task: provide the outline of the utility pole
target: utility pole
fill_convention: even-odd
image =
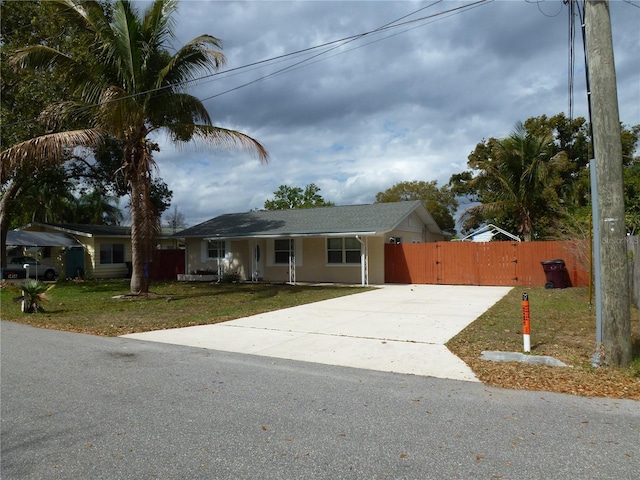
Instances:
[[[597,191],[597,220],[600,234],[599,239],[599,257],[594,259],[600,266],[601,303],[600,308],[602,323],[601,343],[596,353],[599,365],[628,366],[631,360],[631,337],[630,300],[624,202],[622,153],[621,136],[609,4],[609,0],[585,0],[585,23],[588,77],[590,90],[591,117]]]

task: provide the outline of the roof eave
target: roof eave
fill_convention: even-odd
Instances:
[[[52,229],[58,231],[74,235],[89,237],[93,237],[93,234],[87,232],[79,231],[50,224],[37,222],[35,222],[27,225],[25,228],[32,226],[38,226]]]
[[[366,236],[378,236],[383,235],[387,232],[355,231],[350,232],[337,232],[315,233],[306,233],[300,232],[296,233],[266,234],[236,235],[227,235],[213,236],[209,235],[201,236],[192,236],[187,238],[201,238],[208,241],[221,240],[236,240],[259,239],[295,238],[316,238],[333,237]]]

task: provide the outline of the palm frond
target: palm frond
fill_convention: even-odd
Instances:
[[[142,25],[148,42],[151,47],[160,47],[165,45],[165,42],[175,40],[175,35],[174,31],[175,25],[175,21],[172,14],[178,10],[178,2],[175,0],[155,0],[145,13]]]
[[[169,63],[159,72],[157,88],[169,85],[177,85],[181,87],[183,83],[194,79],[204,74],[208,74],[217,70],[226,63],[226,58],[218,49],[222,48],[221,41],[215,37],[208,35],[202,35],[187,43],[172,56]]]
[[[104,29],[106,20],[102,6],[95,0],[48,0],[48,4],[56,7],[58,16],[66,22],[86,30],[97,33]]]
[[[16,50],[11,56],[9,63],[11,66],[21,68],[31,68],[44,70],[49,69],[55,66],[66,66],[68,67],[75,66],[76,62],[68,56],[53,48],[43,45],[32,45],[21,49]]]
[[[112,48],[113,58],[118,61],[117,72],[120,84],[124,88],[130,93],[135,93],[140,91],[141,80],[140,75],[141,72],[139,67],[143,62],[144,52],[142,51],[143,47],[140,42],[141,25],[130,3],[126,1],[120,1],[115,4],[112,26],[114,37],[114,42],[111,42]]]
[[[500,162],[497,164],[490,160],[475,162],[474,167],[482,172],[469,181],[469,185],[474,188],[499,190],[505,198],[516,199],[517,197],[512,176],[509,169],[501,168]]]
[[[502,201],[496,201],[472,206],[467,209],[463,214],[463,218],[469,216],[477,214],[488,215],[503,213],[506,208],[511,208],[514,206]]]
[[[86,129],[53,133],[37,137],[17,144],[5,150],[0,153],[0,183],[4,183],[18,168],[35,168],[39,165],[46,166],[57,165],[66,159],[66,155],[69,151],[78,146],[91,147],[96,146],[102,142],[104,138],[103,132],[97,129]]]
[[[245,134],[237,131],[209,125],[193,125],[193,140],[200,142],[206,146],[227,149],[239,149],[256,156],[260,161],[267,162],[269,156],[265,148],[260,142]],[[179,125],[177,124],[170,128],[171,133],[179,130]],[[179,138],[173,137],[173,141],[179,141]]]
[[[84,64],[76,62],[73,58],[53,48],[43,45],[33,45],[18,50],[11,55],[10,62],[11,65],[18,68],[30,68],[36,70],[46,70],[54,68],[61,73],[66,83],[73,89],[77,90],[87,102],[91,103],[96,101],[96,83],[95,78],[88,70]]]
[[[15,303],[23,302],[22,312],[26,313],[35,313],[42,310],[41,303],[45,301],[51,301],[47,294],[48,291],[54,288],[55,284],[47,285],[37,280],[30,280],[19,286],[7,283],[3,283],[2,286],[16,293],[20,293],[20,296],[12,298]]]
[[[91,125],[94,119],[93,110],[93,106],[88,106],[83,103],[72,101],[64,101],[47,105],[41,113],[39,119],[45,126],[49,130],[59,130],[61,125],[65,122],[80,123],[86,125]]]
[[[157,94],[153,95],[147,105],[147,109],[149,121],[155,129],[165,127],[172,130],[174,124],[183,124],[187,123],[198,124],[211,125],[211,119],[207,110],[199,99],[191,95],[182,93],[172,93],[160,92]],[[183,142],[189,139],[180,134]]]
[[[108,132],[116,138],[123,139],[137,137],[138,141],[144,133],[145,119],[145,114],[141,107],[137,102],[135,97],[131,96],[126,90],[116,86],[108,86],[102,92],[100,99],[100,106],[95,116],[97,124],[102,129]]]

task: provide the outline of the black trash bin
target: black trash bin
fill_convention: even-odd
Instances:
[[[542,261],[541,263],[545,273],[546,279],[545,288],[550,289],[571,287],[571,281],[563,259],[552,259],[554,260]]]

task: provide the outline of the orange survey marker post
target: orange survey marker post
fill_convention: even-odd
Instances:
[[[522,306],[523,328],[523,335],[524,351],[525,353],[530,352],[530,311],[528,295],[527,293],[523,293],[522,300]]]

